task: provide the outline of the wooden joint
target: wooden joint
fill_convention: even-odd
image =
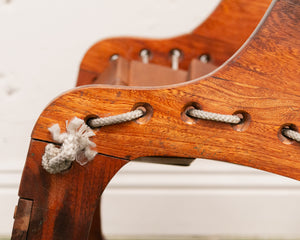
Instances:
[[[11,239],[26,240],[27,238],[27,234],[29,226],[31,216],[31,212],[33,204],[33,200],[31,200],[20,198],[17,206],[16,207],[14,217],[14,223],[12,235]]]

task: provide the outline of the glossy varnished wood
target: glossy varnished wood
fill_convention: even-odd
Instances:
[[[150,63],[145,64],[140,61],[131,60],[127,60],[121,57],[120,56],[117,60],[111,61],[107,69],[103,71],[100,75],[94,82],[94,84],[124,85],[127,86],[157,86],[158,83],[160,86],[167,85],[188,81],[188,75],[187,71],[181,70],[173,70],[172,68]],[[201,63],[198,59],[196,61]]]
[[[27,238],[27,234],[31,217],[31,214],[33,202],[32,200],[20,198],[17,207],[16,207],[14,216],[15,220],[12,234],[12,239],[26,240]]]
[[[203,54],[209,54],[211,59],[212,64],[219,66],[232,56],[242,45],[246,41],[257,25],[265,13],[272,0],[248,1],[250,0],[223,0],[220,4],[206,21],[190,33],[173,38],[163,39],[123,38],[125,37],[105,39],[99,42],[94,45],[88,50],[83,59],[81,64],[77,82],[77,86],[81,85],[92,84],[95,79],[108,67],[110,58],[112,55],[116,54],[130,60],[140,60],[140,51],[148,48],[151,52],[150,63],[166,66],[171,66],[170,50],[178,48],[183,52],[183,56],[181,57],[179,67],[183,70],[188,70],[191,60],[198,57]]]
[[[25,199],[29,199],[33,200],[30,218],[30,222],[26,239],[55,239],[59,240],[74,239],[78,239],[83,240],[88,238],[94,212],[98,208],[100,196],[108,183],[114,175],[127,161],[101,155],[97,155],[91,164],[86,165],[84,169],[78,164],[73,164],[70,169],[61,174],[49,174],[41,167],[41,160],[46,143],[40,141],[32,140],[22,177],[22,182],[19,191],[19,196]],[[11,239],[22,239],[17,235],[13,235]],[[89,239],[96,239],[92,237]]]
[[[291,177],[300,180],[299,144],[294,143],[289,145],[283,144],[278,138],[278,132],[281,126],[286,123],[292,123],[299,127],[300,123],[299,107],[300,103],[299,90],[299,41],[300,37],[298,28],[299,16],[299,1],[279,1],[253,37],[242,50],[237,53],[229,62],[211,75],[199,80],[184,84],[161,88],[137,89],[115,88],[92,86],[75,89],[61,96],[51,103],[39,118],[32,137],[48,141],[52,140],[47,128],[58,121],[62,127],[65,120],[74,117],[86,118],[90,115],[97,115],[101,117],[123,113],[131,110],[136,103],[147,102],[153,107],[153,116],[147,124],[139,124],[131,122],[116,126],[104,127],[95,131],[97,135],[93,140],[97,145],[97,152],[130,160],[144,156],[170,156],[215,159],[253,167]],[[200,104],[203,110],[231,115],[237,111],[246,111],[251,117],[250,126],[243,132],[236,131],[228,124],[200,120],[191,125],[183,121],[180,116],[184,106],[192,102]]]
[[[92,83],[107,66],[109,57],[117,50],[120,55],[130,60],[138,60],[140,48],[150,48],[157,53],[157,58],[151,58],[153,63],[168,66],[170,61],[167,55],[169,49],[180,47],[184,55],[179,67],[186,71],[192,58],[210,50],[213,65],[224,64],[212,73],[202,78],[184,83],[162,87],[132,87],[92,85],[76,88],[58,97],[48,105],[39,118],[32,133],[32,140],[23,174],[19,194],[21,198],[33,201],[28,232],[21,232],[27,235],[27,239],[87,239],[94,217],[93,228],[89,240],[97,239],[101,232],[97,230],[100,218],[94,213],[98,206],[100,196],[108,182],[119,169],[130,160],[146,156],[159,156],[214,159],[249,166],[300,180],[300,144],[279,138],[281,127],[285,124],[293,124],[300,127],[300,72],[299,68],[300,40],[299,24],[300,14],[300,2],[295,0],[279,0],[271,6],[266,17],[246,44],[228,61],[224,63],[243,43],[257,24],[259,14],[263,14],[267,1],[237,1],[225,0],[206,22],[194,31],[196,42],[188,44],[187,35],[175,39],[150,41],[141,39],[111,39],[98,43],[88,51],[81,65],[78,84]],[[126,112],[145,103],[152,105],[153,113],[149,121],[140,120],[94,130],[97,135],[91,139],[96,143],[98,154],[94,160],[82,167],[75,162],[67,172],[55,175],[48,174],[41,166],[41,159],[46,143],[52,141],[48,128],[57,122],[65,131],[65,121],[77,117],[84,119],[97,115],[101,117],[114,115]],[[195,106],[207,111],[225,114],[244,114],[246,122],[239,126],[208,121],[190,119],[184,115],[185,108]],[[254,13],[258,14],[247,14],[245,18],[249,23],[245,28],[244,23],[238,22],[245,13]],[[226,19],[231,13],[228,9],[239,9],[240,13],[232,14],[233,20]],[[222,32],[225,26],[231,30]],[[239,30],[233,30],[235,25]]]

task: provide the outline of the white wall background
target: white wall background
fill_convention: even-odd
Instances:
[[[206,18],[219,2],[218,0],[162,0],[158,1],[120,0],[0,0],[0,189],[0,235],[7,235],[11,232],[13,209],[17,202],[17,190],[28,147],[30,135],[35,121],[43,109],[55,96],[74,86],[80,61],[87,49],[98,40],[108,37],[125,35],[130,36],[168,37],[190,31]],[[295,237],[300,238],[300,184],[296,181],[251,169],[207,160],[199,160],[189,168],[185,168],[133,163],[125,167],[121,173],[114,178],[103,200],[104,232],[109,235],[182,235],[275,236],[280,238]]]

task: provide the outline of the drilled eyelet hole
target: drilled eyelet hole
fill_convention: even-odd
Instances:
[[[232,115],[237,115],[241,120],[241,122],[237,124],[232,124],[232,128],[236,131],[242,132],[243,131],[247,130],[249,126],[251,121],[251,117],[250,114],[244,111],[237,111]]]
[[[109,59],[110,61],[114,61],[118,59],[119,58],[119,54],[115,54],[111,55]]]
[[[142,103],[136,103],[132,109],[132,111],[135,110],[139,109],[143,111],[144,113],[145,114],[141,117],[135,120],[136,123],[140,124],[144,124],[148,122],[149,122],[153,115],[153,109],[151,105],[150,104],[141,102]]]
[[[74,163],[73,161],[70,166],[59,173],[62,174],[68,174],[69,172],[69,170],[70,172],[73,167]]]
[[[299,132],[298,131],[298,129],[295,124],[286,123],[288,124],[283,124],[280,128],[278,132],[278,137],[281,142],[285,144],[293,144],[297,142],[285,136],[283,132],[284,129],[289,129],[295,131]]]
[[[204,63],[206,63],[210,62],[211,58],[209,54],[203,54],[199,56],[199,60]]]
[[[194,118],[189,116],[188,113],[189,110],[194,109],[201,109],[201,108],[200,104],[199,104],[195,102],[191,102],[191,103],[186,104],[183,108],[181,112],[181,117],[182,121],[183,121],[188,124],[195,124],[199,119]]]
[[[90,121],[96,118],[98,118],[100,117],[94,114],[91,114],[87,116],[84,118],[85,123],[92,129],[97,129],[100,127],[95,127],[91,126]]]
[[[174,48],[175,49],[171,49],[169,54],[171,55],[169,56],[175,56],[179,58],[183,56],[183,54],[181,50],[180,49]]]
[[[171,49],[169,53],[169,55],[172,61],[177,60],[178,62],[183,59],[183,55],[184,55],[182,51],[182,50],[175,48],[173,49]]]

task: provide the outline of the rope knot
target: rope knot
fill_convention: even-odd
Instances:
[[[72,162],[76,160],[80,165],[85,165],[89,161],[93,159],[98,152],[92,150],[91,147],[95,147],[97,145],[89,140],[89,138],[95,135],[91,128],[85,124],[83,120],[75,117],[69,124],[66,120],[66,133],[60,133],[60,128],[58,124],[56,124],[49,128],[51,134],[54,141],[58,143],[62,144],[61,148],[57,148],[54,144],[47,144],[44,154],[42,158],[42,165],[45,170],[52,174],[58,173],[63,171],[67,169],[71,166]]]

